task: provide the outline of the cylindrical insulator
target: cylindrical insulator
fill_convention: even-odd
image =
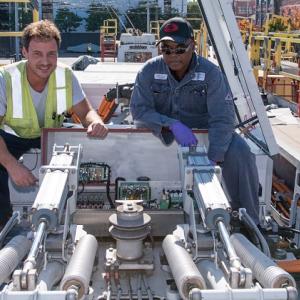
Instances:
[[[139,205],[138,206],[136,201],[123,201],[122,204],[117,207],[117,213],[112,214],[109,218],[109,220],[112,225],[109,229],[109,231],[113,237],[117,242],[117,256],[124,260],[135,260],[140,258],[143,254],[143,240],[149,233],[150,229],[149,224],[152,218],[147,214],[143,212],[143,207]]]
[[[96,254],[97,248],[97,242],[96,238],[92,235],[86,235],[80,239],[77,245],[68,265],[60,286],[62,290],[67,290],[73,285],[78,288],[78,294],[80,299],[89,292],[89,284],[92,273],[93,266]]]
[[[41,272],[38,279],[39,290],[47,291],[52,289],[53,286],[59,282],[64,274],[64,265],[58,261],[48,262],[46,269]]]
[[[164,240],[162,244],[163,249],[166,256],[178,289],[180,294],[183,299],[188,299],[189,294],[190,290],[194,288],[205,289],[206,287],[205,281],[196,266],[191,257],[184,247],[183,247],[178,238],[173,235],[167,235]]]
[[[134,260],[140,258],[143,254],[143,241],[142,239],[136,240],[125,240],[117,239],[116,241],[117,255],[120,258],[126,260]]]
[[[245,237],[241,234],[236,233],[236,234],[231,235],[230,239],[238,255],[242,261],[244,265],[252,270],[254,276],[261,284],[265,288],[280,288],[289,286],[296,287],[295,279],[288,273],[279,267],[268,257],[263,253],[256,247]]]
[[[204,259],[205,260],[200,260],[197,264],[199,270],[205,279],[207,284],[208,288],[217,289],[217,290],[224,289],[228,288],[229,284],[227,281],[223,272],[220,268],[218,268],[214,262],[210,260]]]
[[[29,251],[31,244],[31,242],[24,236],[20,235],[13,238],[7,244],[0,252],[0,284],[2,284],[7,277],[12,273],[21,261]]]

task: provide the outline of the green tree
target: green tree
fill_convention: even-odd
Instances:
[[[4,31],[8,31],[9,29],[9,21],[8,4],[6,3],[0,3],[0,30]]]
[[[140,0],[138,7],[128,10],[126,13],[135,27],[143,32],[147,32],[147,1],[143,0],[141,2]],[[150,2],[149,11],[150,17],[150,21],[162,20],[166,20],[172,17],[178,16],[179,15],[177,10],[175,9],[169,9],[163,13],[162,12],[160,7],[156,4],[152,3],[152,5]]]
[[[0,30],[7,31],[15,31],[15,18],[14,14],[15,10],[14,5],[6,3],[0,3]],[[20,32],[26,25],[27,25],[32,22],[33,17],[32,14],[32,9],[27,7],[23,4],[19,3],[18,6],[18,24]]]
[[[24,28],[33,21],[33,14],[32,9],[22,9],[20,14],[19,17],[19,22],[20,30]]]
[[[285,25],[283,21],[284,20],[279,19],[275,19],[274,21],[269,24],[269,32],[275,32],[286,31],[286,30],[288,26]]]
[[[136,28],[142,31],[142,32],[146,32],[147,30],[147,9],[145,4],[141,1],[138,7],[130,9],[126,13],[128,17],[131,21],[135,28]],[[131,27],[131,25],[127,25],[130,27]]]
[[[86,19],[86,30],[89,31],[99,31],[101,26],[103,25],[103,21],[107,19],[117,18],[118,17],[112,15],[112,14],[105,5],[98,3],[92,2],[89,6],[88,11],[87,9],[88,16]]]
[[[186,17],[187,19],[191,24],[194,29],[200,29],[200,25],[202,21],[202,17],[198,3],[192,2],[188,2],[187,5],[187,13]]]
[[[57,25],[61,32],[69,32],[73,31],[78,27],[80,26],[82,19],[82,18],[77,15],[73,12],[71,11],[67,8],[59,8],[56,15],[55,20],[56,25]]]

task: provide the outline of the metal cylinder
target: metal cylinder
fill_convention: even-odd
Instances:
[[[143,253],[143,239],[134,240],[118,239],[116,241],[117,256],[122,259],[127,260],[133,260],[137,259],[141,257]]]
[[[224,274],[220,268],[217,268],[216,264],[212,261],[208,260],[204,259],[206,260],[200,260],[197,264],[199,270],[205,279],[207,284],[208,288],[211,288],[215,290],[222,289],[226,289],[229,285],[229,284],[226,279]]]
[[[237,255],[235,250],[230,241],[230,238],[227,230],[223,222],[221,221],[217,222],[217,224],[220,236],[226,251],[229,258],[230,264],[233,267],[239,270],[240,270],[241,266],[240,258]]]
[[[64,274],[64,265],[58,261],[48,262],[46,269],[41,272],[38,279],[38,289],[41,290],[46,291],[51,290],[53,286],[59,282]]]
[[[199,299],[204,300],[251,300],[255,299],[266,300],[297,300],[297,292],[296,288],[290,287],[283,289],[263,289],[256,286],[254,288],[248,289],[232,289],[228,288],[221,290],[210,290],[212,289],[204,290],[197,290],[195,295],[190,295],[191,297],[189,300]]]
[[[36,232],[35,237],[30,250],[29,254],[24,263],[23,270],[25,275],[28,271],[29,270],[35,268],[36,264],[36,259],[40,249],[40,246],[42,242],[45,235],[46,227],[47,226],[45,222],[41,222],[38,226],[38,228]]]
[[[167,235],[163,241],[162,246],[167,259],[174,278],[181,297],[184,299],[188,299],[189,293],[193,288],[205,289],[206,285],[204,280],[197,267],[193,261],[190,255],[187,251],[181,244],[178,238],[173,235]]]
[[[88,294],[89,288],[89,284],[92,273],[93,266],[96,254],[97,248],[97,242],[96,238],[92,235],[86,235],[79,240],[78,244],[75,249],[74,253],[70,260],[60,286],[62,290],[68,290],[72,286],[78,287],[78,298],[81,299],[84,295]]]
[[[243,264],[247,267],[251,269],[255,277],[261,284],[265,288],[283,288],[288,286],[297,287],[294,278],[288,273],[279,267],[268,257],[257,248],[245,237],[241,234],[236,233],[236,234],[231,235],[230,239],[235,249]]]
[[[25,237],[20,235],[15,237],[11,240],[8,243],[0,252],[0,284],[2,284],[7,277],[11,274],[28,252],[30,248],[31,242]]]

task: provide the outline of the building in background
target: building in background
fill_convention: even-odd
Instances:
[[[233,5],[234,11],[236,16],[247,17],[249,17],[255,14],[256,10],[256,0],[235,0],[234,2],[233,0]]]
[[[161,9],[163,13],[170,14],[172,10],[177,10],[180,16],[185,16],[187,12],[187,0],[158,0],[157,3],[158,5]]]
[[[46,19],[54,21],[53,20],[53,0],[42,0],[41,6],[42,8],[42,13],[41,15],[42,19]]]

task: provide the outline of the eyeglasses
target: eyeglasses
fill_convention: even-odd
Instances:
[[[189,50],[191,43],[187,44],[189,45],[182,46],[175,48],[174,49],[166,46],[161,46],[161,52],[167,55],[174,54],[178,55],[186,53]]]

